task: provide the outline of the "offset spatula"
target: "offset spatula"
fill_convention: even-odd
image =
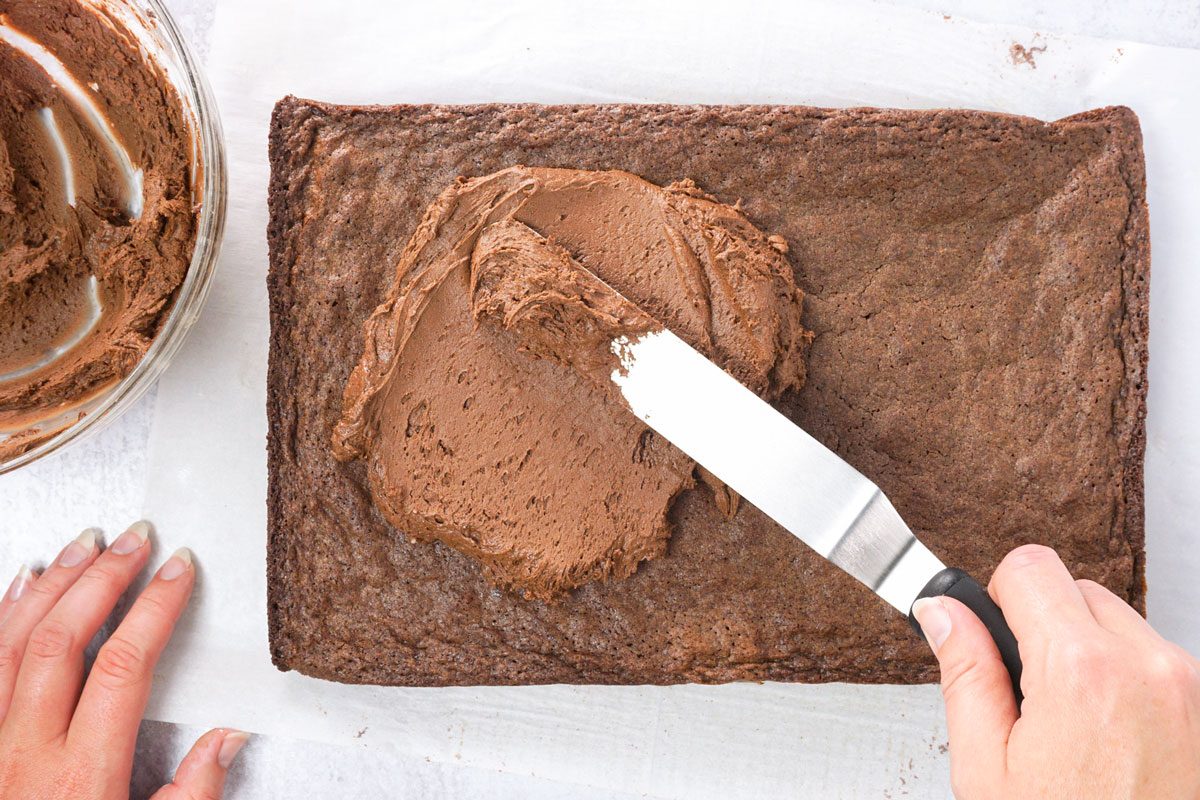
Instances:
[[[961,601],[983,621],[997,646],[1010,676],[1019,707],[1022,697],[1020,688],[1021,664],[1016,641],[1002,613],[983,587],[961,570],[948,568],[917,539],[879,487],[671,332],[663,330],[633,338],[621,337],[611,343],[623,366],[611,375],[634,414],[811,548],[861,582],[904,615],[919,634],[921,629],[910,609],[918,598],[945,595]]]

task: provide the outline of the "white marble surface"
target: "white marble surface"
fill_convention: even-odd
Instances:
[[[436,764],[409,756],[381,757],[381,751],[323,745],[277,737],[257,737],[248,747],[231,777],[230,797],[341,797],[360,793],[374,796],[488,798],[625,797],[582,786],[446,764]],[[64,542],[79,529],[95,523],[112,532],[139,516],[147,462],[146,445],[153,419],[153,391],[116,422],[84,443],[0,480],[0,553],[19,553],[22,534],[34,529],[59,531]],[[967,19],[1023,25],[1048,33],[1070,33],[1200,49],[1200,3],[1163,0],[1078,0],[1048,4],[1027,0],[988,4],[967,0],[892,0],[896,4]],[[168,778],[178,760],[202,730],[159,723],[143,724],[132,791],[134,797],[145,796]],[[214,0],[167,0],[202,57],[208,52],[207,35],[213,19]],[[35,563],[52,553],[29,553],[24,555]],[[0,572],[15,571],[16,564],[0,563]]]

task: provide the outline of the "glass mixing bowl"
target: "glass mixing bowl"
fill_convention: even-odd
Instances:
[[[197,59],[165,5],[159,0],[84,0],[101,4],[110,15],[115,15],[138,40],[140,45],[161,67],[180,98],[189,123],[200,201],[197,238],[189,267],[167,320],[143,358],[128,375],[69,411],[69,418],[39,422],[56,433],[25,451],[0,462],[0,475],[67,447],[111,423],[141,397],[169,364],[200,312],[211,283],[220,246],[226,209],[226,166],[222,131],[215,101]]]

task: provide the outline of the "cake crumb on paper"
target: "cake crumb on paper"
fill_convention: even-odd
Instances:
[[[1025,46],[1015,41],[1011,45],[1009,52],[1010,58],[1014,66],[1028,65],[1031,69],[1036,69],[1037,65],[1035,59],[1036,54],[1044,53],[1047,49],[1046,44]]]

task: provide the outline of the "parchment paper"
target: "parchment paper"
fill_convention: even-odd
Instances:
[[[949,793],[941,707],[935,687],[750,684],[716,687],[555,687],[428,690],[342,686],[275,671],[269,662],[265,614],[265,455],[267,123],[273,102],[287,93],[338,102],[627,101],[972,107],[1054,118],[1105,104],[1127,103],[1140,114],[1146,138],[1153,244],[1151,383],[1147,488],[1151,620],[1164,634],[1200,653],[1200,537],[1192,532],[1200,513],[1200,430],[1192,412],[1199,407],[1200,277],[1200,158],[1193,144],[1199,124],[1200,52],[1050,35],[847,0],[819,3],[545,3],[388,3],[225,0],[218,5],[209,62],[228,140],[231,201],[224,249],[211,299],[183,351],[159,385],[146,508],[167,539],[192,545],[201,564],[198,593],[161,668],[150,717],[340,742],[629,792],[688,797],[839,796],[944,796]],[[1029,49],[1033,61],[1013,60],[1014,43]]]

